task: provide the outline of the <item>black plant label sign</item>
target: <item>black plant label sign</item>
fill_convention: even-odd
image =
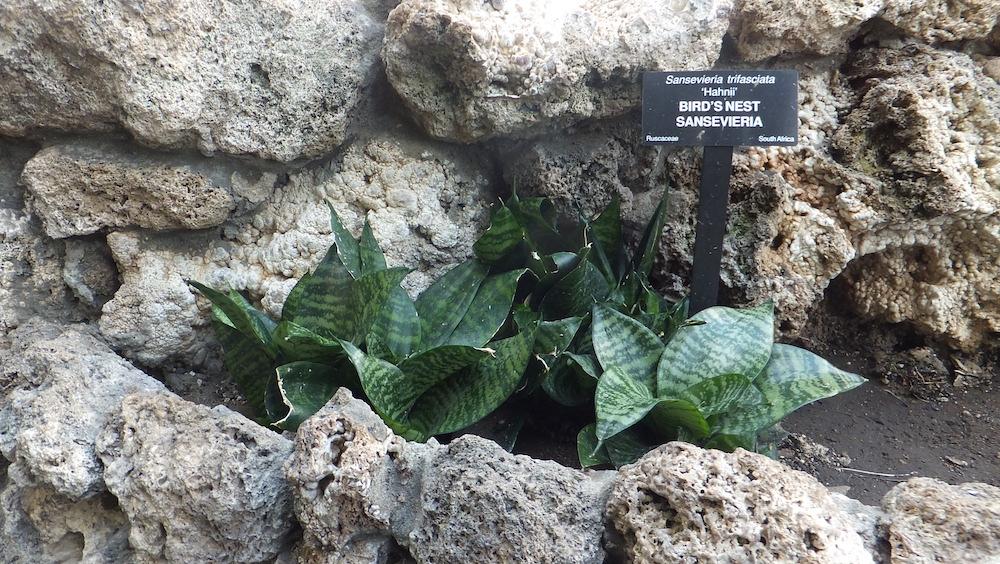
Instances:
[[[650,145],[699,146],[792,146],[798,143],[798,72],[793,70],[736,70],[728,71],[649,72],[644,74],[642,96],[642,127],[643,143]]]

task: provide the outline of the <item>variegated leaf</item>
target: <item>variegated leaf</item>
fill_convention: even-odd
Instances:
[[[577,440],[577,451],[579,460],[581,467],[585,469],[591,467],[605,465],[610,465],[611,461],[604,446],[599,444],[596,434],[596,424],[590,424],[585,427],[578,433]]]
[[[375,317],[367,337],[370,353],[372,341],[376,340],[389,352],[394,359],[402,359],[409,355],[416,347],[420,337],[420,321],[413,302],[405,290],[397,285],[391,292],[388,299]]]
[[[649,444],[641,438],[639,434],[633,430],[626,430],[608,439],[605,443],[605,449],[614,467],[619,468],[627,464],[631,464],[635,462],[656,446]]]
[[[337,356],[343,354],[342,348],[336,339],[328,339],[290,321],[281,321],[275,330],[273,339],[277,347],[282,353],[285,358],[291,361],[328,361]]]
[[[364,223],[363,230],[358,242],[359,256],[362,275],[387,269],[384,255],[374,235],[368,219]]]
[[[331,227],[335,245],[330,250],[333,255],[341,266],[345,267],[350,274],[352,278],[359,278],[362,274],[360,252],[358,243],[343,225],[333,206],[328,202],[331,218]]]
[[[550,320],[583,315],[590,311],[594,304],[604,300],[608,293],[608,286],[607,281],[600,273],[593,263],[586,259],[591,250],[587,249],[580,253],[581,262],[571,271],[546,290],[539,307],[544,319]]]
[[[739,374],[727,374],[705,379],[684,391],[680,396],[697,405],[702,415],[707,418],[717,414],[726,412],[738,406],[746,404],[751,405],[760,403],[763,399],[762,395],[749,379]]]
[[[266,413],[264,401],[267,382],[271,375],[272,358],[263,344],[254,338],[245,335],[213,314],[212,324],[216,335],[223,347],[223,358],[227,371],[255,413],[261,415]]]
[[[866,381],[860,376],[838,369],[822,358],[808,351],[789,345],[775,344],[768,363],[763,372],[754,382],[763,397],[763,402],[721,416],[716,428],[723,434],[747,434],[771,427],[790,413],[811,402],[851,390]]]
[[[655,385],[657,363],[665,347],[657,336],[639,322],[621,313],[603,305],[598,305],[593,308],[592,339],[595,354],[605,371],[617,367],[648,389],[651,395]]]
[[[355,316],[355,331],[351,337],[353,342],[361,343],[372,329],[374,323],[382,315],[388,304],[396,304],[392,299],[399,288],[399,284],[408,273],[409,269],[401,268],[392,268],[363,274],[355,283],[351,292],[351,308]]]
[[[461,322],[474,298],[479,287],[488,274],[488,269],[477,261],[469,260],[453,268],[430,286],[417,298],[415,305],[421,324],[421,338],[419,349],[426,350],[448,343],[455,329]]]
[[[583,317],[567,317],[567,318],[551,321],[542,321],[538,325],[534,347],[534,352],[538,354],[552,354],[557,355],[563,353],[570,345],[577,333],[583,321]]]
[[[279,366],[276,370],[277,386],[281,401],[287,410],[282,418],[273,423],[276,427],[294,432],[302,422],[323,407],[341,386],[353,387],[356,385],[353,370],[349,367],[300,361]]]
[[[658,400],[653,397],[649,388],[616,365],[606,368],[597,385],[595,399],[598,439],[603,441],[639,422],[657,405]]]
[[[235,292],[230,292],[228,295],[195,281],[187,281],[188,284],[195,288],[212,303],[213,310],[219,310],[216,316],[224,325],[228,325],[247,337],[260,343],[270,352],[270,333],[273,328],[273,322],[262,313],[258,315],[253,314],[254,309],[242,296]]]
[[[406,386],[410,389],[404,392],[415,399],[432,387],[446,379],[456,372],[490,357],[495,353],[492,349],[458,345],[445,345],[419,353],[404,360],[398,366],[406,377]]]
[[[521,226],[510,209],[505,205],[501,205],[493,215],[490,225],[484,233],[474,244],[473,248],[477,258],[488,264],[496,263],[517,249],[524,241],[524,234]]]
[[[587,224],[588,237],[592,241],[594,249],[592,259],[606,276],[607,281],[614,285],[624,276],[625,256],[622,230],[620,198],[616,196],[606,208],[592,221]]]
[[[530,357],[534,337],[533,328],[523,329],[512,337],[489,343],[496,351],[494,357],[484,359],[464,370],[458,372],[428,390],[414,405],[409,415],[409,422],[416,428],[433,435],[452,432],[465,428],[495,410],[517,389]]]
[[[385,417],[395,421],[402,422],[419,393],[408,385],[406,375],[396,366],[382,359],[366,354],[349,341],[340,339],[342,347],[356,370],[363,389],[374,408]]]
[[[752,380],[762,371],[769,358],[773,339],[773,305],[769,302],[753,308],[739,309],[718,306],[706,309],[691,318],[703,323],[699,325],[686,325],[678,330],[675,336],[668,342],[661,358],[657,372],[657,395],[661,397],[680,394],[685,390],[705,379],[726,374],[740,374]]]
[[[568,407],[576,407],[592,403],[597,384],[597,379],[590,376],[577,366],[569,364],[569,357],[559,357],[543,377],[541,383],[543,389],[555,402]]]
[[[668,195],[668,190],[664,189],[660,202],[646,227],[637,252],[633,259],[633,269],[644,278],[648,278],[652,270],[653,263],[656,256],[666,219],[666,207]]]
[[[464,345],[479,347],[483,346],[495,336],[508,317],[520,279],[527,272],[525,268],[487,277],[480,285],[475,296],[458,325],[446,342],[447,344]]]
[[[293,289],[295,307],[293,311],[288,311],[287,304],[282,317],[303,327],[328,338],[351,338],[356,334],[357,320],[353,303],[354,278],[342,262],[336,246],[332,246],[311,275],[304,276]]]

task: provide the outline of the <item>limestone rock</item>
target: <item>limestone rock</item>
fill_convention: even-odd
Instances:
[[[859,105],[847,115],[833,142],[840,161],[881,181],[877,185],[847,186],[835,197],[838,213],[856,235],[855,242],[859,255],[868,255],[847,273],[851,297],[860,315],[892,322],[908,321],[925,332],[943,337],[950,345],[971,350],[987,335],[1000,330],[1000,309],[990,306],[998,292],[1000,224],[1000,121],[1000,87],[966,55],[913,45],[900,50],[874,49],[858,52],[846,68],[850,79],[861,86]]]
[[[45,148],[32,158],[25,167],[21,180],[28,189],[33,210],[41,217],[47,234],[55,238],[90,234],[106,228],[140,227],[152,230],[203,229],[221,224],[239,207],[253,207],[269,195],[277,179],[277,174],[239,165],[231,159],[207,159],[192,155],[178,156],[140,149],[121,143],[76,141]]]
[[[381,562],[392,545],[390,535],[419,562],[491,561],[514,562],[603,562],[601,509],[609,488],[609,473],[584,473],[552,463],[509,454],[492,442],[468,434],[447,445],[409,443],[393,435],[370,409],[343,389],[317,414],[300,426],[295,445],[295,454],[285,469],[296,490],[296,512],[304,528],[306,541],[335,560],[364,557]]]
[[[811,2],[807,0],[784,1],[778,5],[768,0],[739,0],[731,24],[730,33],[735,40],[737,49],[743,59],[749,61],[759,61],[781,55],[828,55],[847,52],[849,40],[859,33],[863,24],[877,15],[885,4],[885,0],[826,0],[822,2]]]
[[[488,217],[491,186],[487,165],[474,152],[465,154],[446,146],[417,142],[399,132],[384,133],[357,143],[329,164],[295,173],[252,213],[232,218],[217,230],[185,233],[114,232],[107,239],[122,277],[122,286],[104,308],[100,323],[102,333],[127,357],[155,367],[176,361],[199,366],[209,358],[213,341],[207,334],[207,302],[196,298],[183,279],[197,280],[215,287],[246,291],[272,315],[279,316],[284,299],[298,278],[319,261],[332,242],[326,201],[332,202],[347,227],[357,234],[367,216],[391,266],[405,266],[417,270],[403,283],[412,293],[424,288],[447,268],[471,255],[471,246]]]
[[[679,561],[857,563],[873,561],[849,516],[841,511],[824,486],[807,474],[792,470],[768,458],[739,449],[731,454],[675,442],[659,447],[635,463],[621,469],[607,506],[608,520],[622,537],[626,556],[635,562],[675,562]]]
[[[286,161],[328,153],[344,141],[349,122],[372,82],[384,21],[359,1],[276,0],[265,5],[200,0],[180,3],[164,0],[144,2],[141,7],[127,1],[13,0],[0,7],[0,134],[21,136],[41,130],[104,131],[124,127],[142,143],[158,147],[196,147],[206,153],[252,154],[267,159]]]
[[[169,393],[130,394],[122,403],[121,415],[109,423],[98,444],[106,484],[130,522],[129,542],[141,560],[184,562],[221,561],[257,562],[275,558],[292,540],[293,528],[291,491],[282,473],[282,465],[291,452],[290,441],[220,406],[213,409],[189,403]]]
[[[119,287],[118,272],[105,238],[98,236],[90,238],[77,238],[67,239],[64,243],[64,251],[62,277],[64,282],[70,289],[80,303],[98,313],[105,302],[109,301]]]
[[[1000,5],[994,0],[885,0],[885,6],[879,17],[908,34],[929,43],[941,43],[984,38],[991,32],[1000,17]]]
[[[21,326],[10,336],[14,344],[0,356],[0,388],[3,392],[3,400],[0,404],[0,455],[19,464],[34,480],[73,501],[92,496],[103,490],[102,466],[95,452],[95,440],[106,422],[118,411],[123,397],[132,392],[163,390],[163,386],[119,357],[97,338],[89,328],[80,325],[66,327],[35,321]]]
[[[1000,488],[980,483],[967,483],[953,486],[932,478],[913,478],[889,491],[881,502],[888,521],[888,539],[892,563],[953,562],[993,562],[1000,559]]]
[[[638,106],[642,71],[710,68],[719,56],[722,38],[728,26],[732,0],[697,0],[674,2],[651,0],[623,3],[594,0],[512,0],[489,2],[469,0],[406,0],[390,12],[382,55],[388,78],[420,124],[434,137],[466,142],[500,136],[520,136],[534,134],[587,119],[615,116]]]
[[[34,483],[18,462],[9,467],[6,483],[0,472],[0,562],[79,562],[112,563],[134,561],[128,543],[128,524],[123,514],[118,510],[116,499],[106,492],[81,500],[74,501],[41,484]]]

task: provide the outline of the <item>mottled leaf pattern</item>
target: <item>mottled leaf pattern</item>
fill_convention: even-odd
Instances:
[[[595,401],[597,421],[597,438],[604,440],[632,426],[646,416],[657,404],[658,400],[652,396],[650,389],[617,366],[608,367],[598,382],[595,394]]]
[[[398,365],[407,378],[407,386],[414,389],[413,396],[417,397],[431,387],[446,379],[456,372],[492,356],[494,352],[490,349],[478,348],[461,345],[445,345],[416,354]]]
[[[488,277],[481,283],[473,299],[460,322],[446,342],[448,344],[476,346],[483,346],[492,339],[508,317],[520,279],[525,273],[527,269],[520,269]]]
[[[420,349],[425,350],[448,343],[455,329],[461,322],[473,300],[480,285],[487,276],[488,269],[476,261],[466,261],[450,270],[422,293],[417,299],[415,304],[421,325],[421,334]]]
[[[790,345],[775,344],[770,359],[763,372],[754,382],[763,396],[764,402],[721,416],[717,427],[721,433],[732,434],[755,433],[762,429],[770,427],[792,412],[809,403],[853,389],[865,381],[862,377],[836,368],[824,359],[810,352]]]
[[[282,402],[288,410],[284,417],[274,423],[278,428],[293,431],[307,418],[315,413],[326,404],[340,386],[348,386],[352,384],[353,373],[344,373],[343,369],[326,364],[299,361],[279,366],[276,370],[278,388]]]
[[[218,318],[225,325],[229,325],[247,337],[260,343],[267,349],[270,343],[270,333],[273,323],[268,318],[269,325],[262,318],[267,319],[262,313],[258,316],[253,314],[250,310],[255,310],[237,292],[231,292],[227,295],[195,281],[188,281],[188,284],[195,288],[212,303],[213,307],[218,309],[221,314]]]
[[[331,247],[312,274],[301,279],[291,292],[298,294],[296,298],[297,306],[293,312],[283,313],[283,317],[318,334],[331,338],[352,338],[356,331],[356,318],[352,302],[354,278],[338,257],[337,247]]]
[[[583,317],[568,317],[563,319],[552,321],[543,321],[538,324],[534,348],[534,352],[541,354],[561,354],[569,347],[583,321]]]
[[[596,434],[596,424],[590,424],[582,429],[578,434],[577,439],[577,451],[581,467],[585,469],[591,467],[612,464],[605,447],[599,445],[599,441]]]
[[[396,285],[391,291],[388,299],[373,320],[367,339],[370,353],[372,347],[371,343],[376,340],[396,359],[401,359],[409,355],[416,348],[420,335],[420,322],[413,302],[405,290]]]
[[[657,393],[661,396],[677,395],[706,378],[727,374],[740,374],[752,380],[761,372],[767,362],[773,340],[773,305],[769,302],[755,308],[739,309],[718,306],[706,309],[693,316],[691,320],[702,321],[702,325],[687,325],[679,329],[674,337],[666,346],[657,371]]]
[[[359,256],[362,275],[387,269],[384,255],[377,241],[374,236],[370,223],[366,220],[360,237],[358,243]]]
[[[608,286],[606,280],[592,263],[586,260],[587,253],[581,253],[581,261],[576,267],[547,290],[539,305],[544,319],[550,320],[583,315],[590,311],[594,304],[604,299],[608,292]]]
[[[598,265],[609,281],[616,284],[623,275],[625,254],[623,240],[620,206],[620,199],[616,196],[600,215],[587,225],[588,237],[593,243],[594,250],[593,259]]]
[[[635,431],[627,430],[609,439],[605,442],[605,449],[613,465],[618,468],[627,464],[632,464],[656,446],[643,441]]]
[[[687,400],[676,398],[660,398],[649,414],[647,420],[650,426],[669,436],[679,428],[683,428],[692,436],[700,438],[709,434],[710,426],[707,420],[695,404]]]
[[[264,402],[267,381],[271,374],[272,359],[264,345],[255,339],[247,336],[225,322],[219,317],[213,316],[212,324],[216,335],[223,347],[225,365],[230,377],[233,379],[255,413],[261,415],[266,414]]]
[[[290,321],[285,320],[278,324],[273,337],[275,344],[286,358],[307,361],[326,361],[342,354],[342,348],[336,339],[328,339]]]
[[[358,374],[362,387],[369,400],[379,413],[393,420],[402,421],[420,392],[409,385],[406,376],[398,367],[387,361],[366,354],[349,341],[341,340],[341,344]]]
[[[668,192],[666,188],[652,217],[647,225],[633,261],[633,269],[643,278],[648,278],[652,270],[653,263],[656,256],[666,219],[666,208]]]
[[[604,306],[596,306],[593,311],[592,340],[595,353],[602,367],[607,371],[612,367],[618,368],[651,391],[655,389],[656,367],[664,348],[659,338],[639,322],[619,312]]]
[[[680,396],[697,405],[702,415],[707,418],[730,410],[740,405],[760,403],[763,399],[761,394],[748,378],[739,374],[726,374],[705,379],[684,391]]]
[[[592,402],[598,382],[596,378],[590,376],[576,366],[570,364],[568,358],[564,357],[554,362],[555,363],[542,379],[541,385],[543,389],[553,400],[562,405],[570,407],[581,406]]]
[[[499,261],[508,254],[512,252],[524,242],[524,235],[521,226],[510,209],[505,205],[501,205],[494,214],[490,225],[486,231],[474,244],[474,252],[479,259],[489,264]]]
[[[425,393],[412,408],[409,420],[414,427],[433,435],[457,431],[488,415],[504,402],[517,388],[530,358],[533,339],[533,329],[523,330],[515,336],[489,344],[496,350],[495,357],[485,359],[465,370],[457,372]]]
[[[361,261],[359,247],[358,243],[343,225],[332,204],[328,203],[328,207],[331,215],[331,227],[335,245],[330,250],[337,262],[349,272],[352,278],[359,278],[362,274]]]
[[[354,342],[359,343],[367,336],[376,320],[383,312],[400,283],[409,271],[404,268],[393,268],[374,272],[362,275],[355,283],[351,292],[351,309],[357,317],[354,324],[355,332],[349,336]]]

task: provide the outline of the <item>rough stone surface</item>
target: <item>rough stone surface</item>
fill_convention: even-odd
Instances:
[[[602,506],[610,485],[607,473],[586,474],[552,463],[509,454],[490,441],[467,435],[447,445],[409,443],[393,435],[369,408],[342,389],[318,414],[301,425],[295,442],[295,454],[285,469],[296,491],[296,512],[304,529],[307,543],[322,546],[332,558],[381,560],[391,546],[390,535],[419,562],[493,561],[512,562],[602,562]]]
[[[635,562],[678,562],[682,561],[745,562],[861,563],[873,561],[849,516],[840,510],[824,486],[809,475],[788,468],[763,456],[739,450],[732,454],[703,449],[684,443],[670,443],[658,448],[619,472],[607,508],[609,522],[621,536],[626,556]]]
[[[643,71],[663,69],[677,70],[710,68],[718,58],[732,5],[730,0],[700,0],[673,2],[646,0],[635,2],[516,0],[485,2],[474,0],[412,0],[401,3],[389,16],[383,53],[388,78],[417,120],[434,137],[467,142],[502,135],[526,135],[591,118],[619,115],[639,105],[639,78]]]
[[[417,270],[403,283],[412,293],[422,289],[452,265],[471,255],[471,245],[487,219],[492,190],[490,168],[475,153],[468,155],[442,145],[417,143],[399,131],[358,142],[336,159],[321,166],[296,173],[253,213],[233,218],[217,230],[189,233],[154,234],[144,231],[122,231],[109,234],[108,241],[122,277],[122,287],[104,307],[100,325],[103,334],[127,357],[154,366],[176,361],[199,366],[208,359],[212,340],[207,335],[207,302],[197,299],[183,279],[197,280],[216,287],[245,290],[275,317],[296,280],[318,262],[332,242],[326,201],[332,203],[347,227],[357,234],[367,216],[391,266],[405,266]]]
[[[874,17],[885,4],[885,0],[827,0],[820,2],[805,0],[783,1],[779,6],[769,0],[740,0],[732,19],[730,32],[735,41],[737,50],[744,60],[758,61],[781,55],[828,55],[847,52],[849,40],[859,33],[863,24]]]
[[[290,441],[220,406],[212,409],[190,403],[167,393],[132,394],[123,400],[121,414],[112,421],[100,437],[98,446],[108,490],[116,497],[130,524],[129,542],[142,561],[200,562],[215,561],[259,562],[274,558],[291,543],[294,527],[291,492],[281,470],[292,449]]]
[[[888,521],[888,540],[892,563],[957,562],[1000,562],[1000,488],[980,483],[968,483],[953,486],[931,478],[915,478],[893,488],[881,501]]]
[[[156,0],[139,6],[126,1],[14,0],[0,5],[0,134],[20,136],[41,130],[104,131],[123,126],[144,144],[159,147],[196,147],[206,153],[252,154],[267,159],[286,161],[325,154],[343,142],[351,118],[372,81],[383,28],[381,10],[369,11],[367,2],[349,1],[276,0],[262,5],[225,0],[221,2]]]
[[[276,173],[254,169],[227,159],[206,159],[191,155],[177,156],[141,149],[121,143],[78,141],[45,148],[32,158],[25,167],[21,180],[28,190],[32,209],[42,220],[47,235],[56,238],[90,234],[106,228],[140,227],[158,231],[177,229],[203,229],[221,224],[238,208],[253,208],[269,195],[277,180]]]
[[[6,482],[0,474],[0,562],[9,563],[50,562],[88,562],[103,563],[132,562],[133,556],[128,544],[128,524],[123,514],[118,510],[116,499],[106,492],[84,499],[74,501],[56,492],[46,485],[36,483],[19,463],[9,466]]]
[[[80,325],[66,327],[35,321],[23,325],[10,336],[14,344],[0,355],[0,456],[16,462],[36,480],[74,501],[99,493],[104,487],[101,464],[95,452],[95,439],[105,424],[118,410],[124,396],[132,392],[164,390],[162,384],[141,372],[119,357],[97,338],[88,327]]]
[[[940,43],[983,38],[987,36],[997,23],[1000,13],[1000,5],[994,0],[885,0],[885,7],[879,17],[890,23],[909,35],[930,43]]]

